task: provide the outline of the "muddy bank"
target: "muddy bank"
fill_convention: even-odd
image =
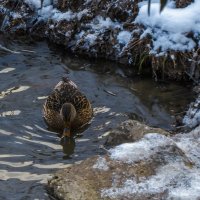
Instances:
[[[151,69],[155,80],[169,78],[175,80],[190,79],[198,83],[199,75],[199,65],[198,36],[193,33],[186,33],[184,37],[189,41],[195,44],[193,49],[181,51],[177,50],[169,50],[163,53],[159,48],[152,54],[152,46],[155,39],[147,30],[148,26],[146,27],[135,20],[138,15],[139,9],[142,5],[141,1],[135,1],[129,0],[125,1],[101,0],[90,1],[86,0],[78,1],[51,1],[44,0],[42,5],[40,0],[34,1],[29,0],[21,1],[6,0],[0,2],[0,23],[1,31],[18,35],[28,34],[40,38],[47,38],[51,41],[58,44],[64,45],[67,49],[76,54],[92,57],[105,58],[129,65],[140,73],[141,73],[147,68]],[[185,1],[181,0],[176,2],[176,7],[180,8],[187,7],[193,1]]]

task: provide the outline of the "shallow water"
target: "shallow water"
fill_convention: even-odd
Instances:
[[[150,79],[127,78],[132,73],[127,69],[123,71],[117,64],[104,61],[95,61],[79,58],[75,56],[66,55],[62,50],[54,47],[50,47],[44,42],[40,42],[36,43],[27,41],[22,42],[16,41],[8,44],[8,47],[19,51],[24,49],[34,51],[34,53],[24,52],[21,54],[15,54],[0,52],[0,138],[0,199],[49,199],[45,192],[44,185],[53,172],[70,164],[80,161],[95,154],[105,153],[99,147],[103,142],[100,136],[104,133],[130,117],[141,120],[152,126],[164,128],[172,131],[174,119],[173,115],[183,111],[192,98],[192,95],[188,88],[180,85],[170,84],[157,84]],[[90,126],[84,133],[83,137],[76,139],[76,145],[75,152],[71,159],[63,159],[62,147],[59,144],[59,137],[55,133],[48,131],[42,117],[42,105],[47,95],[49,95],[55,85],[65,74],[78,85],[80,89],[91,101],[94,108],[95,116]]]

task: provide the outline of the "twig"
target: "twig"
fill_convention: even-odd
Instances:
[[[181,111],[183,112],[179,112],[174,114],[175,116],[180,115],[186,113],[186,111]]]
[[[20,51],[30,53],[37,53],[35,51],[27,50],[25,49]]]
[[[109,150],[107,149],[102,145],[100,145],[99,148],[104,150],[105,151],[110,154]]]
[[[49,198],[52,200],[57,200],[55,197],[48,193]]]
[[[196,79],[192,77],[191,74],[189,74],[186,70],[185,72],[189,77],[189,78],[195,82],[197,84],[198,84],[200,83],[196,80],[194,80]]]
[[[113,96],[116,96],[116,94],[110,91],[108,91],[104,89],[103,91]]]

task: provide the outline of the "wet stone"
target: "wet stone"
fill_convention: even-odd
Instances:
[[[119,127],[113,130],[109,131],[108,136],[106,140],[105,145],[110,146],[115,146],[124,143],[128,142],[128,143],[137,141],[142,138],[145,134],[152,133],[159,133],[168,136],[170,135],[170,133],[161,129],[157,128],[153,128],[134,120],[129,120],[122,123],[121,123]]]

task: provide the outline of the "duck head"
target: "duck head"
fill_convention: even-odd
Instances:
[[[71,137],[71,125],[74,120],[76,116],[76,110],[74,106],[70,103],[67,103],[63,104],[61,109],[60,112],[61,117],[64,123],[64,128],[62,137],[68,136],[66,137]]]

